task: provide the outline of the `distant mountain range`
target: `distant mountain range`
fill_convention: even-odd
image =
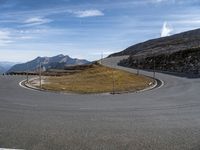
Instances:
[[[12,66],[16,64],[15,62],[0,62],[0,74],[7,72]]]
[[[200,47],[200,29],[195,29],[197,30],[193,30],[170,36],[156,39],[154,39],[144,42],[131,46],[121,52],[115,53],[109,56],[110,57],[114,56],[129,55],[151,55],[151,53],[155,53],[153,54],[157,55],[168,53],[171,53],[184,50],[192,49]]]
[[[19,64],[14,65],[14,66],[7,71],[7,73],[14,72],[23,72],[28,70],[29,71],[36,71],[40,66],[40,62],[41,64],[43,69],[47,70],[50,69],[66,69],[64,68],[68,66],[79,65],[86,64],[90,63],[90,62],[84,59],[82,59],[72,58],[67,55],[66,56],[61,54],[53,57],[38,57],[31,61],[25,63]]]
[[[2,66],[0,66],[0,73],[2,73],[6,72],[6,69]]]

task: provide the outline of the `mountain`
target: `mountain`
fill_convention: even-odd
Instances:
[[[110,57],[114,56],[129,55],[150,55],[152,52],[154,55],[158,55],[167,53],[171,53],[184,50],[196,48],[200,47],[200,29],[195,29],[197,30],[193,30],[170,36],[156,39],[154,39],[141,43],[131,46],[121,52],[115,53],[109,56]]]
[[[39,68],[40,64],[41,63],[43,70],[45,67],[45,71],[47,69],[64,69],[66,66],[79,65],[91,63],[89,61],[82,59],[72,58],[67,55],[65,56],[61,54],[53,57],[38,57],[31,61],[24,63],[15,65],[10,69],[6,72],[17,72],[30,71],[35,71]]]
[[[4,67],[0,66],[0,74],[6,72],[6,69]]]
[[[170,74],[187,77],[192,78],[200,77],[200,48],[192,48],[194,49],[183,50],[185,51],[180,51],[169,54],[162,54],[154,56],[141,57],[137,57],[133,55],[131,55],[126,59],[120,61],[119,64],[120,66],[131,67],[129,68],[148,70],[156,70],[156,71]]]
[[[187,77],[200,77],[200,28],[195,30],[189,31],[174,35],[162,38],[150,40],[145,42],[134,45],[128,48],[121,52],[110,55],[110,57],[115,56],[125,55],[129,55],[128,59],[120,60],[119,65],[123,66],[128,67],[147,70],[155,70],[160,72],[172,74]]]
[[[17,63],[11,62],[0,62],[0,74],[7,72],[12,66],[16,64]]]

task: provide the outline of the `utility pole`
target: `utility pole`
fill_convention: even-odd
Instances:
[[[29,70],[28,67],[29,67],[27,62],[27,84],[29,80],[28,74]]]
[[[139,75],[139,58],[137,56],[137,75]]]
[[[168,55],[168,66],[169,68],[165,71],[171,71],[170,66],[171,68],[171,50],[169,48]]]
[[[100,63],[102,65],[103,56],[103,52],[101,52],[101,56]]]
[[[40,82],[39,80],[40,84],[40,89],[42,89],[42,83],[41,79],[42,81],[41,76],[41,63],[40,61],[39,70],[39,78]]]
[[[103,51],[101,54],[101,59],[103,62]]]
[[[155,54],[153,57],[153,64],[154,62],[153,71],[153,77],[155,80]]]
[[[114,73],[114,69],[112,69],[112,89],[113,91],[112,93],[114,96],[115,92],[115,84]]]
[[[155,55],[152,51],[153,59],[153,77],[155,80]]]

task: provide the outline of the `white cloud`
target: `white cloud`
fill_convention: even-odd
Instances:
[[[22,30],[18,30],[7,28],[0,28],[0,46],[10,46],[9,44],[22,41],[25,40],[33,39],[34,38],[33,33],[32,31],[31,33],[25,32],[20,31]]]
[[[172,34],[173,30],[172,26],[171,26],[166,22],[164,22],[163,25],[161,32],[161,37],[171,36],[170,35]]]
[[[77,18],[78,17],[80,18],[89,17],[104,16],[104,13],[102,11],[93,9],[94,10],[90,10],[78,11],[72,11],[71,13],[75,14]]]
[[[1,31],[0,29],[0,39],[2,40],[6,40],[10,38],[10,33],[7,31]]]
[[[26,24],[23,26],[32,26],[44,24],[52,22],[52,20],[50,19],[39,17],[31,17],[33,18],[29,18],[23,22]]]
[[[0,30],[0,46],[3,46],[13,42],[11,39],[11,36],[9,31],[4,30]]]
[[[179,3],[182,1],[174,0],[151,0],[150,2],[155,4],[166,3],[172,3],[170,4]],[[146,1],[148,2],[149,0]]]
[[[147,0],[144,2],[153,3],[159,3],[167,1],[165,0]]]
[[[17,39],[25,40],[32,39],[34,38],[31,36],[22,36]]]
[[[152,0],[155,2],[159,2],[157,3],[165,1],[167,0],[165,0]]]

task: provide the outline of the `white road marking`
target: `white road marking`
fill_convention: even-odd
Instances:
[[[158,89],[162,87],[162,85],[163,87],[165,83],[163,82],[165,81],[158,79],[161,81],[161,85],[158,87],[156,88]]]
[[[155,79],[156,83],[154,84],[153,85],[153,86],[148,87],[144,89],[137,91],[135,92],[138,93],[148,91],[154,89],[157,85],[158,84],[156,80]],[[155,89],[157,89],[161,88],[164,84],[164,81],[160,80],[161,79],[156,79],[158,80],[162,83],[161,84],[160,86]]]
[[[4,148],[0,148],[0,150],[24,150],[22,149],[14,149]]]
[[[31,107],[37,107],[37,105],[26,104],[20,103],[13,103],[14,105],[18,105]],[[1,150],[1,149],[0,148],[0,150]]]
[[[27,87],[21,84],[27,80],[25,79],[26,80],[21,80],[23,81],[19,82],[19,86],[26,89],[34,91],[38,91],[39,89],[35,87],[29,88],[31,87]],[[0,150],[1,150],[1,149],[0,148]]]
[[[19,82],[19,86],[20,86],[26,89],[34,91],[39,91],[37,90],[41,91],[42,91],[42,90],[33,86],[29,87],[31,86],[29,84],[28,87],[21,84],[27,80],[22,80],[24,81]],[[148,91],[154,89],[157,85],[158,83],[157,82],[155,79],[156,83],[151,86],[141,90],[133,92],[134,93],[138,93]],[[164,85],[164,81],[163,81],[159,79],[156,79],[158,80],[162,83],[161,84],[160,86],[155,89],[158,89],[160,88]],[[96,94],[99,95],[109,95],[112,93],[102,93],[100,94]],[[57,93],[68,94],[74,94],[72,93],[67,93],[59,92]],[[38,78],[33,78],[29,80],[34,80]],[[123,94],[123,92],[119,92],[119,94]],[[124,93],[126,93],[125,91]],[[132,93],[131,91],[130,93]],[[95,93],[94,95],[96,95]]]

